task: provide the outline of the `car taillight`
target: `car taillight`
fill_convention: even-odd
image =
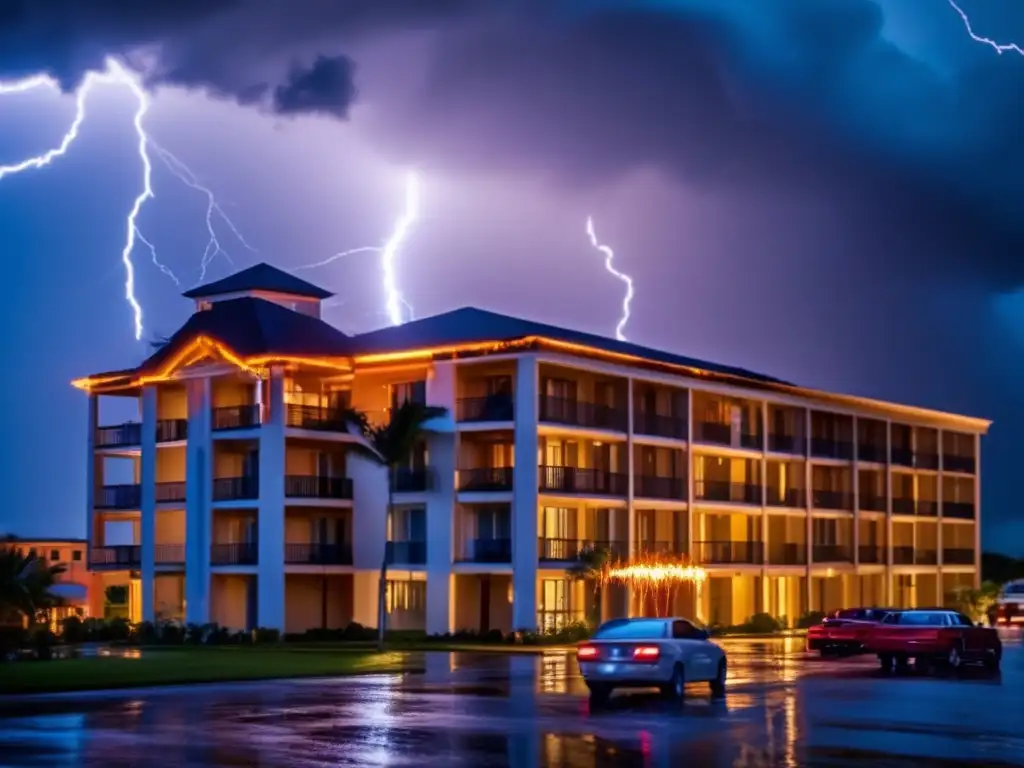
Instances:
[[[636,660],[649,661],[653,661],[658,659],[660,655],[660,649],[656,646],[639,646],[633,649],[633,658]]]
[[[577,651],[577,656],[579,660],[591,660],[597,658],[598,654],[598,649],[593,646],[580,646]]]

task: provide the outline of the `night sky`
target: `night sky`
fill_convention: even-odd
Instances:
[[[995,421],[982,458],[984,548],[1024,555],[1024,520],[1019,509],[1018,435],[1024,435],[1024,110],[1024,56],[974,43],[948,0],[591,0],[437,0],[178,0],[172,3],[0,1],[0,78],[46,70],[71,91],[108,53],[120,56],[143,75],[154,98],[145,123],[153,138],[190,166],[259,253],[248,250],[217,222],[225,251],[210,264],[208,280],[263,259],[287,269],[385,239],[402,209],[406,169],[416,168],[422,180],[422,213],[399,257],[399,284],[419,317],[470,304],[611,336],[623,291],[585,239],[587,214],[637,285],[634,314],[625,332],[631,341],[766,372],[800,384],[986,417]],[[70,378],[139,362],[149,350],[134,338],[120,264],[127,212],[140,188],[141,167],[131,120],[136,106],[129,89],[112,85],[95,89],[78,141],[48,168],[0,178],[0,251],[8,300],[1,303],[5,376],[0,417],[7,446],[0,469],[5,496],[0,527],[23,535],[84,536],[85,404]],[[179,293],[196,282],[206,238],[206,195],[186,187],[159,162],[139,226],[183,284],[180,289],[156,268],[144,246],[134,252],[147,338],[175,331],[191,310]],[[0,97],[0,166],[58,145],[74,115],[74,96],[39,90]],[[379,258],[363,253],[299,275],[338,292],[325,316],[347,333],[386,325]],[[1024,4],[989,0],[960,0],[977,31],[1003,42],[1024,41]]]

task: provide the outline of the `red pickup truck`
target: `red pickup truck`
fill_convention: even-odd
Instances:
[[[863,645],[869,629],[880,622],[892,610],[877,608],[854,608],[836,611],[824,619],[821,624],[815,625],[808,629],[806,639],[806,647],[808,651],[817,651],[823,656],[831,654],[842,655],[850,655],[863,652]]]
[[[877,654],[883,671],[889,672],[895,663],[898,668],[905,668],[912,658],[919,668],[929,669],[936,663],[954,670],[964,664],[977,663],[992,671],[998,671],[1001,662],[1002,648],[999,636],[993,628],[975,625],[969,618],[958,612],[947,610],[907,610],[891,612],[879,623],[868,629],[864,641],[865,652]]]

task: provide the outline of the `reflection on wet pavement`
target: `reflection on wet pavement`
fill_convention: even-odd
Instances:
[[[954,678],[881,677],[874,659],[822,660],[803,654],[801,639],[725,642],[731,670],[726,698],[712,700],[706,685],[693,684],[682,708],[645,692],[617,694],[607,710],[591,715],[573,655],[560,651],[543,655],[442,653],[409,654],[424,674],[157,689],[0,702],[0,764],[7,766],[103,765],[260,766],[544,766],[549,768],[658,767],[684,764],[736,768],[869,764],[876,766],[1024,765],[1024,733],[1019,716],[1024,706],[1024,647],[1008,639],[1001,678],[968,672]]]

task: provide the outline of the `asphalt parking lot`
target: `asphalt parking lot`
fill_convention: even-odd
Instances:
[[[973,670],[955,677],[881,676],[875,659],[822,660],[803,653],[802,640],[726,641],[731,675],[725,699],[712,699],[706,685],[692,685],[682,708],[645,692],[617,694],[608,709],[592,715],[573,655],[558,651],[542,656],[491,654],[411,654],[423,674],[158,689],[0,701],[0,765],[7,766],[429,766],[592,768],[619,766],[833,766],[860,765],[885,766],[1024,765],[1024,650],[1018,637],[1007,637],[1002,674],[995,678]]]

